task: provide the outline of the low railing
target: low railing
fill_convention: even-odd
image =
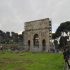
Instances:
[[[64,65],[63,70],[66,70],[66,62],[64,62]]]

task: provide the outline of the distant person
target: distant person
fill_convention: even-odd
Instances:
[[[29,49],[28,50],[29,52]]]
[[[54,48],[53,50],[53,54],[55,52]]]
[[[30,53],[30,48],[29,51]]]
[[[3,50],[2,46],[1,49],[2,50]]]
[[[26,52],[26,49],[25,50]]]
[[[48,51],[49,53],[49,50]]]
[[[58,50],[57,48],[57,52],[58,54]]]
[[[26,51],[27,53],[27,48]]]
[[[67,62],[69,68],[70,70],[70,66],[67,58],[67,48],[66,50],[65,48],[63,53],[65,62]]]

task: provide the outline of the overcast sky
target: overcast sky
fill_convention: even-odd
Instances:
[[[60,23],[68,21],[70,21],[70,0],[0,0],[0,30],[4,31],[4,32],[8,31],[11,32],[13,31],[17,33],[21,33],[24,29],[24,23],[30,21],[41,19],[47,18],[51,18],[52,22],[52,31],[55,32],[57,28],[60,24]]]

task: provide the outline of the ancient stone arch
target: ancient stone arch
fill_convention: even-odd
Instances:
[[[33,51],[34,48],[35,50],[36,46],[39,50],[37,51],[41,52],[43,49],[45,50],[43,51],[48,52],[48,49],[50,49],[50,44],[51,46],[50,41],[52,38],[52,25],[49,19],[50,18],[46,18],[46,19],[37,20],[28,22],[25,22],[25,48],[28,49],[29,48],[28,45],[29,47],[28,42],[30,39],[30,51]],[[44,48],[43,47],[45,43],[45,48]]]

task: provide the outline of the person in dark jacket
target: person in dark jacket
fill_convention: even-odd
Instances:
[[[66,50],[65,48],[63,53],[65,62],[67,62],[69,68],[70,70],[70,66],[67,58],[67,48]]]
[[[69,49],[66,49],[67,53],[67,59],[69,59]]]
[[[70,49],[69,51],[69,56],[70,54]]]

